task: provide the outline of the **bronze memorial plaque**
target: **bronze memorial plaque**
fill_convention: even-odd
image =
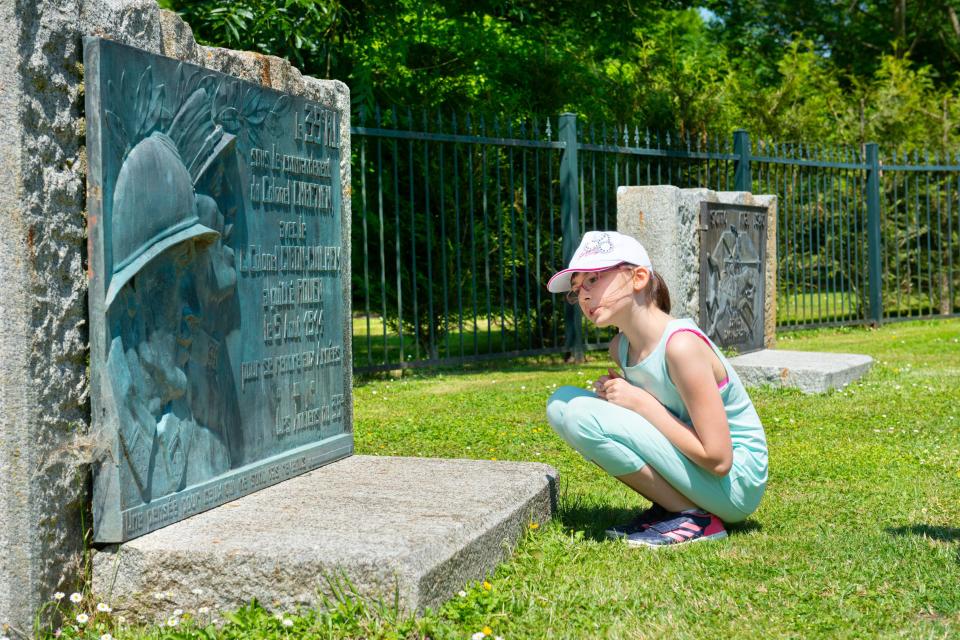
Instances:
[[[94,540],[120,543],[352,453],[349,309],[349,217],[343,216],[340,162],[345,153],[340,132],[348,116],[331,104],[322,104],[106,40],[86,38],[85,51],[90,284],[89,291],[93,427],[97,442],[93,486]]]
[[[764,320],[766,224],[767,211],[765,207],[703,202],[701,206],[700,249],[700,326],[717,345],[743,353],[764,348]]]

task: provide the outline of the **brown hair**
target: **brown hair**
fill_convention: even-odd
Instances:
[[[670,294],[666,283],[658,272],[652,272],[649,286],[650,288],[649,295],[654,301],[657,307],[665,313],[669,313],[671,308]]]

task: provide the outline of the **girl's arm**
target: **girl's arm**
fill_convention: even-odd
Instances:
[[[699,337],[688,333],[679,333],[669,341],[666,354],[669,373],[690,415],[695,430],[690,429],[673,415],[650,393],[620,378],[612,378],[605,383],[604,394],[607,400],[635,411],[652,423],[674,445],[697,465],[721,477],[729,472],[733,458],[729,427],[712,365],[715,354]]]

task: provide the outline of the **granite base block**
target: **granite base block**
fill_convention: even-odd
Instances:
[[[319,605],[322,593],[330,594],[329,579],[345,577],[361,595],[391,603],[396,596],[405,612],[438,606],[471,581],[482,579],[507,557],[530,523],[549,521],[556,504],[557,472],[546,464],[491,461],[353,456],[122,544],[109,546],[94,554],[93,589],[98,598],[109,598],[115,609],[141,620],[163,619],[177,608],[193,612],[203,606],[221,610],[240,607],[255,598],[271,610],[289,611]]]
[[[870,356],[856,354],[788,351],[782,350],[765,349],[731,358],[731,363],[746,386],[771,386],[796,388],[806,393],[821,393],[834,389],[839,389],[857,380],[867,373],[874,363]]]

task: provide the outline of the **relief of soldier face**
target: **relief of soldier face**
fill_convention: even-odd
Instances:
[[[237,284],[237,274],[235,258],[235,254],[229,243],[232,226],[225,223],[225,219],[214,199],[204,195],[197,195],[197,211],[200,223],[219,232],[220,236],[205,249],[209,262],[209,271],[198,273],[198,287],[204,290],[203,294],[211,296],[214,300],[220,300],[232,294]]]

